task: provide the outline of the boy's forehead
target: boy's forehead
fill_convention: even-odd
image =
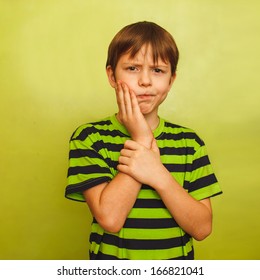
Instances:
[[[151,46],[149,44],[148,46],[144,45],[143,45],[139,51],[134,55],[131,54],[131,50],[121,56],[121,60],[123,60],[123,62],[127,62],[136,63],[136,64],[141,63],[145,61],[149,62],[151,64],[160,64],[167,65],[170,63],[167,61],[165,61],[160,58],[162,57],[158,57],[157,61],[155,61],[154,56],[154,54]]]

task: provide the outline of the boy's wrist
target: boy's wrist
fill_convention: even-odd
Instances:
[[[153,188],[158,192],[160,192],[164,190],[166,186],[168,186],[172,185],[174,179],[173,178],[169,171],[167,170],[163,164],[162,164],[160,172],[158,172],[158,174],[151,176],[152,180],[151,184],[149,185]]]
[[[132,140],[133,140],[149,149],[151,148],[152,140],[153,142],[153,137],[149,136],[140,137],[140,136],[138,137],[133,137]]]

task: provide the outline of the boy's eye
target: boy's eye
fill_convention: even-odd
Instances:
[[[163,73],[163,71],[159,68],[154,68],[154,72],[159,73]]]
[[[134,66],[129,66],[127,69],[131,71],[134,71],[138,69]]]

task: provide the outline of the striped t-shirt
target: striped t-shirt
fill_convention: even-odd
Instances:
[[[136,259],[141,260],[145,259],[152,260],[175,259],[194,259],[194,252],[192,238],[180,228],[165,206],[157,192],[147,185],[142,185],[135,203],[127,218],[123,227],[118,233],[111,233],[104,230],[94,218],[91,226],[90,243],[90,259]],[[115,115],[100,121],[82,125],[73,134],[70,141],[70,147],[68,177],[68,184],[65,195],[67,198],[79,201],[85,201],[82,191],[94,187],[102,183],[110,181],[116,176],[119,155],[125,141],[131,138],[125,127],[119,123]],[[163,164],[177,181],[195,199],[200,200],[220,194],[221,190],[212,169],[203,141],[190,129],[173,124],[160,118],[159,125],[153,133],[160,151],[160,157]]]

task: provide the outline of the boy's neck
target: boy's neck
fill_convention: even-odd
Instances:
[[[153,131],[158,127],[160,120],[159,121],[159,116],[156,114],[145,114],[144,117],[146,120],[148,124],[152,131]]]

